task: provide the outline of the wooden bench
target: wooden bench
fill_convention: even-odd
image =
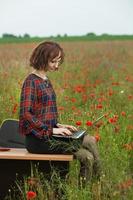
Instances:
[[[5,148],[5,150],[6,151],[2,151],[4,150],[4,148],[0,148],[3,149],[1,152],[0,150],[0,159],[17,160],[36,160],[40,161],[38,160],[49,161],[72,161],[73,159],[73,155],[56,154],[34,154],[30,153],[24,148],[9,148],[9,151],[8,148]]]

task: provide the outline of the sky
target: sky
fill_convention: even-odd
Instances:
[[[31,36],[55,36],[59,34],[62,35],[66,34],[69,35],[84,35],[88,33],[92,32],[98,35],[105,33],[110,34],[133,34],[133,0],[0,0],[0,38],[3,33],[8,33],[16,35],[23,35],[27,33]]]

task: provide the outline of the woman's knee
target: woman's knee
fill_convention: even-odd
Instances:
[[[82,144],[85,148],[86,147],[89,145],[94,144],[92,145],[96,144],[96,141],[94,136],[89,135],[85,135],[85,138],[84,136]]]
[[[79,149],[75,154],[76,158],[79,160],[81,161],[79,162],[86,163],[84,162],[91,161],[93,164],[94,162],[94,157],[92,153],[87,150],[83,148]]]

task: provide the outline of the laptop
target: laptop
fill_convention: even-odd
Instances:
[[[57,134],[59,135],[54,134],[52,135],[54,138],[58,138],[71,139],[78,139],[83,137],[86,131],[87,130],[79,130],[75,132],[71,135],[61,135]]]
[[[82,138],[85,134],[87,130],[79,130],[75,132],[71,135],[61,135],[57,134],[59,135],[53,134],[52,136],[55,138],[60,138],[64,139],[62,138],[67,139],[78,139]],[[103,115],[97,119],[93,122],[93,126],[95,126],[95,125],[98,121],[104,117],[104,115]]]

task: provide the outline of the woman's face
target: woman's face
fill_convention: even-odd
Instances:
[[[61,54],[59,51],[59,55],[51,60],[48,61],[48,63],[47,70],[50,71],[57,71],[59,67],[61,59]]]

